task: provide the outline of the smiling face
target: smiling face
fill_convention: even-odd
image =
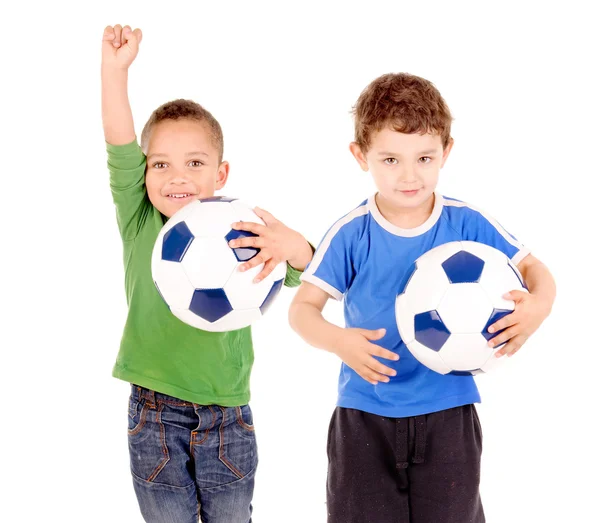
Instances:
[[[210,129],[206,123],[184,118],[175,120],[164,120],[153,125],[148,139],[147,157],[146,186],[151,203],[165,216],[169,218],[192,200],[210,197],[226,184],[230,165],[226,162],[219,162],[219,152],[211,137]]]
[[[368,151],[364,153],[356,142],[350,145],[352,153],[364,171],[370,171],[378,190],[377,203],[383,215],[395,216],[399,215],[414,216],[416,222],[427,217],[433,207],[433,194],[437,185],[440,170],[443,166],[452,148],[452,140],[444,150],[440,136],[436,134],[403,133],[387,128],[372,134]]]

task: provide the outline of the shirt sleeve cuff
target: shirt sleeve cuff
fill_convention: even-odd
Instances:
[[[325,292],[338,301],[341,301],[343,298],[343,294],[337,289],[321,279],[313,275],[309,274],[303,274],[300,279],[301,280],[312,284],[318,287]]]
[[[109,164],[113,164],[117,161],[120,169],[133,169],[139,166],[145,160],[145,156],[142,151],[136,139],[130,143],[122,145],[114,145],[106,142],[106,149],[108,154]]]

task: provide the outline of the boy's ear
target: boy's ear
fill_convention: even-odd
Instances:
[[[215,183],[215,190],[219,190],[223,188],[227,181],[230,167],[228,161],[223,161],[219,166]]]
[[[444,150],[442,160],[441,167],[443,167],[447,159],[454,144],[454,140],[450,137],[448,144]]]
[[[349,147],[352,154],[355,158],[359,164],[362,170],[366,172],[369,170],[368,163],[367,163],[365,155],[358,144],[355,142],[351,142]]]

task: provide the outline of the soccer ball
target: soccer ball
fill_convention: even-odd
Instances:
[[[395,305],[396,322],[402,339],[416,359],[429,368],[441,374],[471,375],[492,370],[505,358],[498,358],[494,355],[503,345],[493,348],[487,345],[488,341],[499,333],[491,334],[487,332],[488,327],[514,310],[514,302],[501,297],[506,293],[513,290],[527,291],[526,286],[517,268],[501,251],[484,244],[468,241],[456,241],[441,245],[423,254],[407,272]]]
[[[160,231],[153,250],[151,267],[153,280],[159,293],[174,315],[182,321],[194,327],[208,331],[219,332],[235,330],[248,326],[264,314],[280,291],[286,274],[286,265],[283,261],[262,281],[253,284],[253,279],[263,268],[264,263],[241,273],[238,267],[258,254],[259,248],[230,248],[228,242],[233,239],[255,235],[249,232],[230,229],[233,222],[242,221],[265,224],[248,205],[239,200],[223,197],[213,197],[194,201],[182,208],[170,218]]]

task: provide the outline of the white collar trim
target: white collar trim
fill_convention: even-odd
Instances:
[[[368,200],[367,206],[369,211],[379,225],[380,225],[387,231],[397,236],[408,237],[415,237],[425,233],[433,227],[441,215],[444,205],[443,200],[443,196],[436,191],[434,194],[434,207],[430,216],[424,223],[417,227],[409,229],[404,229],[397,226],[388,221],[381,213],[378,208],[375,199],[375,195],[372,195]]]

